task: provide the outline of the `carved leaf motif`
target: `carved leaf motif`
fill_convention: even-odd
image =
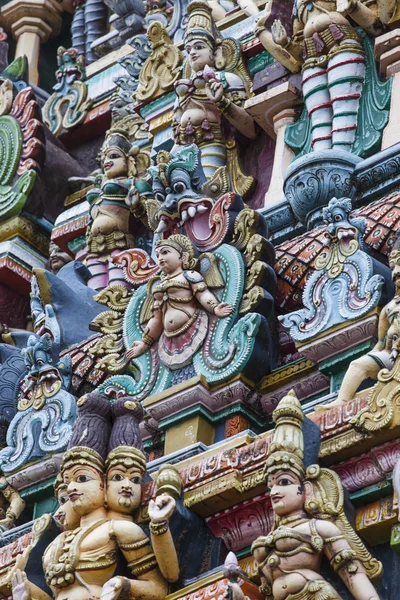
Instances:
[[[393,418],[395,409],[400,400],[400,360],[399,357],[396,361],[392,370],[382,369],[378,375],[378,381],[372,389],[370,393],[367,406],[358,413],[351,421],[355,428],[365,433],[370,434],[389,427]]]

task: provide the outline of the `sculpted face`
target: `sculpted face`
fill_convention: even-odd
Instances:
[[[108,509],[125,514],[130,514],[139,506],[141,498],[141,488],[142,474],[136,466],[128,467],[119,464],[110,468],[107,473],[107,483],[106,492]]]
[[[392,277],[393,281],[396,286],[396,288],[400,287],[400,250],[395,250],[393,251],[392,251],[389,257],[389,265],[392,270]]]
[[[304,489],[298,477],[289,471],[282,470],[268,476],[268,486],[270,490],[270,494],[273,510],[279,516],[285,516],[298,511],[304,507],[305,497]]]
[[[77,465],[65,470],[63,475],[64,483],[67,484],[67,491],[72,507],[78,516],[82,516],[87,515],[96,509],[104,506],[104,489],[103,476],[92,467]]]
[[[167,274],[175,272],[178,268],[182,266],[182,257],[176,249],[169,246],[162,246],[156,249],[157,258],[161,268],[163,272]]]
[[[213,66],[214,64],[214,55],[213,51],[208,43],[205,40],[199,39],[197,40],[192,40],[185,45],[185,48],[188,54],[191,67],[194,72],[202,71],[206,65]]]
[[[107,149],[103,162],[103,167],[105,174],[108,179],[126,176],[127,175],[128,167],[127,159],[123,152],[117,147],[113,148],[112,147]]]
[[[60,505],[58,509],[54,515],[55,519],[60,523],[64,531],[70,531],[75,529],[79,527],[80,519],[76,512],[75,512],[73,508],[67,492],[67,485],[61,485],[58,489],[57,495],[59,504]]]

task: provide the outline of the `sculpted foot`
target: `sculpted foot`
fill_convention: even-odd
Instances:
[[[340,407],[347,403],[345,402],[347,401],[341,400],[339,398],[334,401],[328,404],[322,405],[317,406],[315,410],[316,413],[321,413],[330,410],[330,409]]]

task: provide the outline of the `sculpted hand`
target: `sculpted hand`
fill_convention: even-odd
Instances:
[[[282,23],[279,19],[276,19],[272,25],[271,30],[273,40],[276,44],[281,46],[283,47],[287,45],[288,44],[288,40],[286,31]]]
[[[270,16],[272,10],[273,0],[267,0],[267,2],[264,9],[264,12],[257,18],[256,23],[256,29],[264,27],[266,22]]]
[[[214,314],[219,317],[223,318],[228,316],[232,313],[233,309],[234,308],[230,305],[226,303],[223,302],[219,304],[214,308]]]
[[[118,576],[112,578],[107,582],[103,585],[101,593],[100,600],[117,600],[120,596],[123,590],[125,582],[125,578]]]
[[[0,532],[3,532],[8,530],[14,527],[15,526],[14,519],[9,517],[3,518],[5,519],[0,520]]]
[[[126,357],[129,359],[135,358],[142,355],[149,347],[149,346],[142,341],[138,341],[134,342],[131,349],[129,349],[126,353]]]
[[[225,596],[226,600],[247,600],[247,598],[243,593],[239,584],[237,583],[229,583],[228,586]]]
[[[12,580],[12,595],[14,600],[31,600],[31,594],[28,580],[25,573],[18,569],[16,569],[13,575]]]
[[[347,13],[353,8],[355,3],[351,0],[337,0],[337,11],[342,14],[346,14]]]
[[[163,493],[154,500],[150,500],[148,510],[149,515],[150,519],[153,523],[156,523],[168,520],[174,511],[176,506],[175,500],[169,494]]]
[[[140,199],[139,194],[137,190],[134,186],[132,186],[129,191],[128,195],[125,201],[128,206],[132,209],[138,208],[138,207],[140,203]]]
[[[213,102],[218,102],[222,99],[224,95],[224,91],[223,86],[221,82],[216,80],[211,80],[206,86],[205,88],[208,99]]]

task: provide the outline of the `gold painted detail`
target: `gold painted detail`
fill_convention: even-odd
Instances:
[[[124,372],[129,361],[126,357],[124,350],[123,333],[123,322],[124,314],[132,295],[123,285],[113,285],[107,287],[94,297],[96,301],[107,306],[110,310],[101,313],[95,317],[90,326],[92,330],[101,332],[104,335],[91,348],[91,353],[95,356],[100,358],[98,368],[112,374],[116,374]]]
[[[180,67],[183,61],[183,56],[180,50],[174,45],[173,41],[169,38],[166,27],[159,22],[153,21],[147,31],[147,36],[152,47],[152,52],[140,71],[138,87],[134,95],[138,102],[148,101],[154,99],[170,90],[180,74]]]
[[[351,421],[355,428],[361,432],[368,434],[372,434],[387,428],[390,429],[400,425],[400,415],[398,415],[398,407],[400,404],[400,358],[397,358],[392,369],[393,370],[383,369],[379,372],[377,382],[370,392],[367,406],[358,413]],[[394,325],[400,331],[400,325],[397,320]]]

